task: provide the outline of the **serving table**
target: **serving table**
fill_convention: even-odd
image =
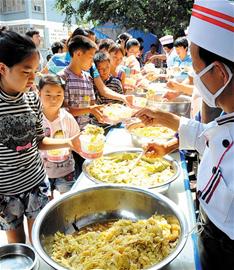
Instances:
[[[184,214],[187,220],[190,234],[184,248],[174,261],[162,269],[169,270],[201,270],[197,244],[197,236],[195,232],[192,232],[195,226],[195,213],[193,205],[192,195],[190,189],[185,160],[184,159],[183,154],[178,151],[170,155],[179,163],[181,169],[181,173],[177,180],[173,181],[170,185],[168,189],[163,194],[173,201],[180,207]],[[104,152],[111,152],[117,150],[124,150],[128,149],[133,148],[131,139],[131,135],[123,128],[117,128],[109,131],[107,135],[106,143]],[[82,173],[73,187],[72,190],[77,190],[95,185],[97,184],[90,180]],[[52,268],[40,260],[40,270],[48,270],[52,269]],[[153,189],[151,189],[152,192],[157,192]]]

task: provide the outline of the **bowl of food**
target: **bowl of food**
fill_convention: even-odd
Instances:
[[[167,142],[173,138],[175,133],[173,130],[166,127],[160,126],[153,126],[155,127],[150,126],[134,127],[134,123],[133,125],[133,129],[130,124],[127,129],[131,136],[132,142],[132,144],[136,147],[141,147],[146,144],[155,142],[158,143],[163,143]]]
[[[121,104],[115,103],[117,104],[110,104],[105,106],[103,110],[103,112],[104,118],[106,123],[111,124],[116,124],[126,120],[130,119],[133,113],[133,110],[130,108]]]
[[[37,270],[39,266],[39,262],[36,253],[32,247],[28,245],[19,243],[16,243],[12,244],[8,244],[0,246],[0,269],[9,270]]]
[[[94,125],[88,124],[85,128],[81,133],[79,137],[81,146],[81,151],[82,151],[81,155],[85,158],[92,159],[102,156],[104,147],[105,139],[104,132],[103,128]]]
[[[124,151],[117,151],[104,154],[101,158],[92,161],[86,160],[83,164],[83,171],[86,177],[97,184],[121,184],[130,185],[135,187],[152,188],[159,192],[165,192],[173,181],[177,179],[180,173],[180,169],[178,164],[172,157],[168,156],[161,158],[150,158],[143,155],[136,165],[136,161],[142,152],[142,149],[127,149]]]
[[[154,193],[148,190],[125,186],[103,185],[68,193],[57,199],[50,202],[39,214],[33,226],[32,239],[34,247],[43,260],[55,269],[59,270],[76,269],[110,269],[114,270],[125,269],[144,269],[157,270],[162,268],[174,260],[183,248],[187,240],[188,226],[184,215],[177,205],[163,195]]]

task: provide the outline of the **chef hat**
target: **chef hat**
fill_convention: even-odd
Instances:
[[[229,60],[234,61],[234,0],[195,0],[192,12],[189,28],[189,37],[190,41],[203,48],[211,52]]]
[[[166,45],[174,42],[173,36],[171,35],[168,35],[164,36],[159,39],[163,47],[164,46]]]

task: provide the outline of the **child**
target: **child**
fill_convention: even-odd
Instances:
[[[33,91],[28,91],[33,84],[39,63],[39,54],[33,41],[14,32],[10,31],[0,31],[0,134],[0,229],[5,230],[9,243],[18,242],[25,242],[25,233],[23,225],[24,214],[28,221],[29,238],[31,241],[31,229],[35,218],[48,201],[48,197],[50,189],[49,184],[40,154],[38,149],[47,150],[61,148],[72,148],[80,152],[80,143],[77,135],[71,139],[56,139],[46,138],[43,131],[41,105],[37,93]]]
[[[92,65],[94,55],[97,49],[97,47],[95,43],[86,37],[77,35],[68,40],[68,50],[71,57],[71,61],[68,67],[67,66],[61,75],[66,81],[65,92],[65,104],[76,119],[81,129],[90,122],[90,115],[88,114],[92,114],[99,120],[97,121],[102,121],[102,115],[99,107],[95,103],[95,97],[92,80],[90,76],[86,71],[90,69]]]
[[[139,54],[140,47],[140,43],[135,39],[129,39],[126,44],[126,49],[125,47],[126,53],[126,57],[124,57],[123,62],[123,67],[124,65],[126,75],[124,87],[126,93],[130,93],[135,90],[136,86],[138,82],[141,78],[141,71],[140,64],[137,58]]]
[[[64,98],[64,89],[60,77],[55,75],[45,75],[40,79],[38,87],[41,100],[43,108],[43,125],[46,137],[59,138],[69,138],[80,132],[79,131],[79,127],[76,121],[73,116],[64,109],[60,108],[63,104]],[[75,181],[75,162],[71,153],[69,149],[58,149],[54,150],[44,151],[42,153],[47,174],[49,178],[51,186],[52,193],[54,189],[58,190],[61,194],[66,192],[70,190]]]
[[[124,54],[124,50],[117,44],[113,44],[109,49],[108,51],[110,56],[110,71],[111,75],[117,78],[121,81],[122,85],[123,86],[124,86],[125,80],[126,75],[124,71],[124,67],[121,64],[123,60]]]
[[[114,77],[110,74],[111,65],[110,64],[110,58],[108,54],[100,51],[101,52],[96,53],[94,57],[94,62],[97,68],[101,78],[106,86],[110,88],[112,90],[120,94],[123,94],[122,84],[118,78]],[[110,99],[107,98],[103,96],[96,90],[96,95],[98,103],[99,104],[117,103],[119,101],[117,101]]]

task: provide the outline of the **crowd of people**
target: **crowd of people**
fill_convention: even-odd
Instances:
[[[167,112],[143,108],[135,114],[146,126],[163,125],[175,130],[175,139],[165,144],[152,143],[146,146],[146,153],[151,156],[158,156],[166,154],[176,149],[195,150],[199,152],[201,160],[199,167],[197,188],[203,229],[200,239],[201,260],[204,269],[216,269],[217,265],[228,270],[234,263],[234,212],[233,133],[234,90],[233,81],[233,27],[205,20],[197,15],[197,8],[207,16],[209,10],[213,10],[217,21],[222,14],[229,24],[233,23],[233,2],[225,0],[217,6],[213,6],[211,1],[197,0],[194,6],[189,29],[189,36],[184,36],[174,39],[171,34],[159,38],[164,53],[157,52],[158,44],[152,44],[149,51],[142,54],[142,40],[135,39],[127,33],[120,34],[116,40],[107,39],[98,41],[93,31],[78,27],[67,39],[53,43],[46,65],[39,50],[40,40],[39,30],[30,30],[23,36],[3,28],[0,32],[0,113],[1,123],[0,128],[0,229],[6,231],[8,242],[25,242],[25,233],[23,223],[24,216],[27,217],[30,241],[33,222],[39,212],[53,197],[53,191],[58,190],[61,194],[69,191],[80,173],[83,161],[79,133],[89,123],[107,127],[102,107],[110,103],[120,103],[133,108],[135,90],[148,87],[152,81],[160,80],[166,66],[168,72],[164,77],[168,90],[163,98],[173,100],[181,94],[191,96],[192,102],[191,119],[180,117]],[[212,35],[207,32],[212,30]]]

